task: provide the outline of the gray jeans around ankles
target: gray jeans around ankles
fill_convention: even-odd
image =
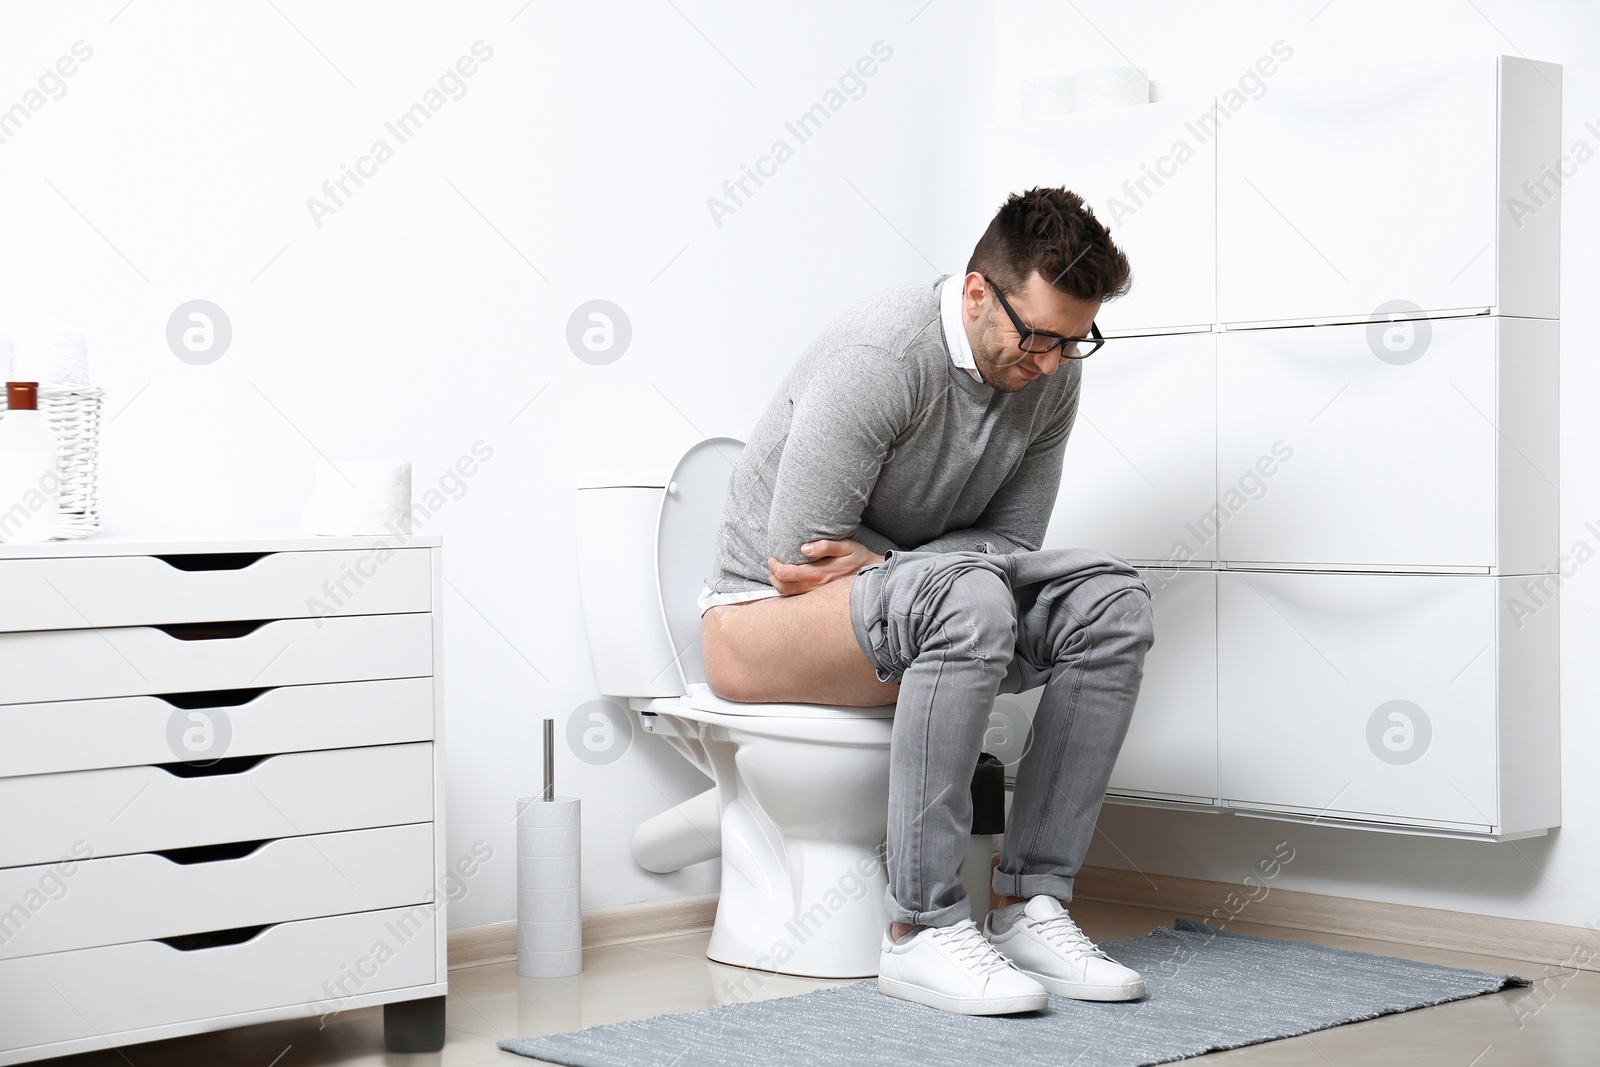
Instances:
[[[1145,652],[1155,643],[1148,590],[1132,566],[1116,556],[1088,549],[1051,549],[1003,555],[972,552],[897,552],[858,572],[850,593],[853,632],[881,680],[900,683],[892,736],[888,836],[888,910],[893,921],[932,926],[955,924],[972,913],[959,875],[971,828],[970,784],[996,695],[1044,686],[1029,747],[1021,762],[994,891],[1009,896],[1051,895],[1070,901],[1074,881],[1092,838],[1110,775],[1132,716],[1141,682]]]

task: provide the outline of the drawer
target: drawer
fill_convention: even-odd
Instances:
[[[0,632],[271,618],[316,617],[327,615],[424,612],[432,609],[431,549],[322,550],[257,553],[193,553],[65,558],[35,558],[0,561],[0,578],[9,595],[0,604]]]
[[[215,1019],[258,1010],[304,1004],[307,1018],[332,1012],[351,996],[435,983],[438,970],[435,908],[432,904],[283,923],[256,932],[240,931],[241,943],[184,949],[159,941],[145,941],[0,961],[0,1047],[25,1053],[38,1046],[196,1020]]]
[[[1073,474],[1063,480],[1045,537],[1045,547],[1094,546],[1130,560],[1216,560],[1215,522],[1206,527],[1218,503],[1216,455],[1217,423],[1216,412],[1217,340],[1211,333],[1115,338],[1116,359],[1085,369],[1094,398],[1092,421],[1085,415],[1083,431],[1073,434],[1066,445],[1065,468]]]
[[[1222,799],[1229,807],[1437,826],[1487,834],[1499,824],[1497,676],[1501,653],[1497,627],[1498,580],[1489,576],[1235,573],[1218,575],[1219,749]],[[1544,711],[1531,703],[1518,714],[1537,720]]]
[[[222,760],[198,775],[183,765],[127,767],[0,779],[0,867],[52,863],[73,855],[103,856],[431,821],[434,817],[433,747],[430,742],[273,755],[247,766],[255,757]]]
[[[123,627],[0,634],[0,703],[23,703],[259,686],[271,686],[429,675],[432,670],[432,613],[275,620],[262,623],[195,624],[192,628]]]
[[[199,761],[238,756],[432,740],[434,734],[432,677],[422,677],[253,689],[228,689],[191,693],[6,705],[0,704],[0,777],[182,761]]]
[[[1279,565],[1378,568],[1502,568],[1513,573],[1547,569],[1558,550],[1557,323],[1482,317],[1433,320],[1428,343],[1413,335],[1418,355],[1396,359],[1373,341],[1366,324],[1235,331],[1219,335],[1216,458],[1223,497],[1216,535],[1220,559]]]
[[[432,902],[433,823],[415,824],[156,853],[136,854],[0,870],[0,901],[15,902],[10,911],[0,916],[0,960],[39,954]]]
[[[1217,744],[1217,572],[1169,568],[1139,572],[1151,592],[1156,642],[1146,655],[1136,709],[1108,784],[1109,794],[1212,804],[1218,799]]]

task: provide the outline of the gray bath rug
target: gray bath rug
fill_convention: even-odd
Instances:
[[[791,997],[601,1026],[565,1034],[501,1041],[500,1049],[570,1067],[732,1067],[736,1065],[903,1065],[965,1067],[975,1063],[1048,1063],[1065,1067],[1140,1067],[1281,1038],[1529,984],[1526,979],[1323,947],[1311,942],[1263,938],[1217,931],[1195,920],[1178,918],[1173,929],[1157,928],[1147,936],[1104,944],[1111,956],[1144,974],[1148,992],[1140,1002],[1086,1003],[1052,996],[1046,1011],[999,1017],[972,1017],[951,1014],[883,996],[872,980]]]

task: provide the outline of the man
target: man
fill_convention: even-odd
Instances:
[[[882,944],[879,987],[892,996],[972,1015],[1042,1009],[1047,991],[1080,999],[1121,1000],[1143,996],[1142,977],[1103,954],[1065,912],[1137,697],[1145,651],[1153,644],[1148,591],[1125,560],[1084,549],[1038,551],[1054,504],[1077,405],[1082,359],[1100,345],[1095,319],[1103,301],[1128,291],[1128,261],[1080,198],[1064,189],[1039,188],[1007,199],[976,246],[964,275],[890,290],[845,312],[803,354],[758,422],[733,472],[712,575],[701,598],[704,663],[712,690],[728,700],[869,706],[894,702],[888,844],[890,926]],[[977,928],[959,876],[971,826],[970,784],[996,694],[1046,685],[1020,769],[1001,861],[992,884],[1005,904]]]

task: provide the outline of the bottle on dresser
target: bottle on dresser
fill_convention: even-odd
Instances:
[[[0,543],[28,543],[49,541],[57,524],[60,486],[57,436],[38,407],[38,382],[6,382],[7,408],[0,420]]]

